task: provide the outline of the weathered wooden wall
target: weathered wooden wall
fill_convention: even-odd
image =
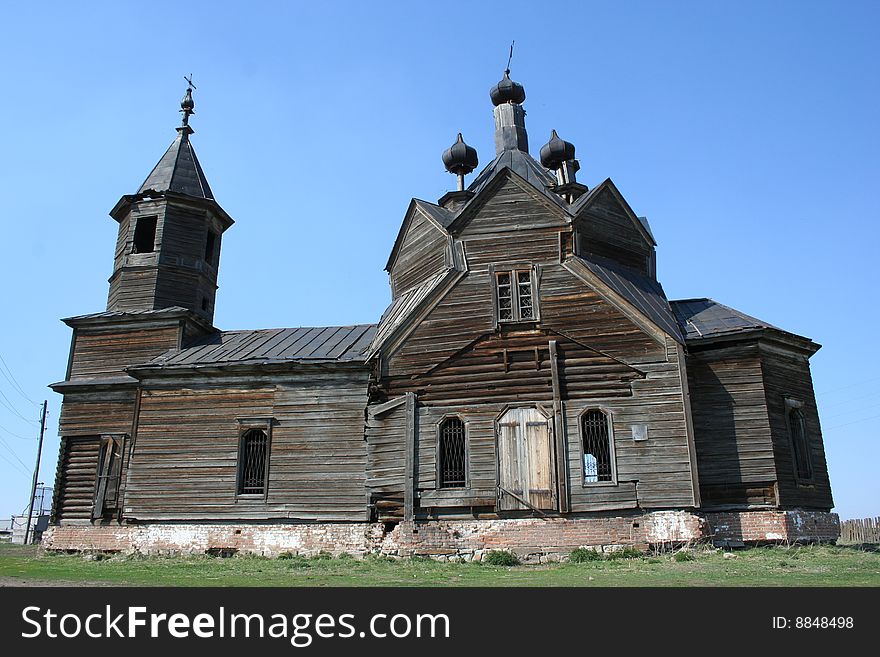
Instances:
[[[393,262],[389,273],[393,299],[397,297],[400,293],[421,282],[445,268],[447,264],[446,254],[449,236],[414,207],[410,223],[399,244],[397,255]]]
[[[645,273],[650,273],[649,260],[652,250],[651,244],[647,243],[643,234],[633,223],[630,217],[626,215],[610,190],[604,189],[576,219],[577,250],[578,254],[590,254],[609,258]]]
[[[762,344],[761,355],[767,406],[776,462],[780,503],[785,508],[799,507],[831,510],[833,502],[821,430],[808,359],[806,355]],[[791,439],[786,421],[785,396],[800,400],[804,405],[802,409],[806,424],[806,433],[811,449],[813,481],[807,485],[800,484],[796,481],[792,453]]]
[[[572,513],[637,506],[657,508],[692,506],[695,500],[679,345],[658,330],[650,334],[560,264],[560,244],[570,243],[570,226],[558,210],[520,182],[507,178],[456,236],[464,244],[468,272],[392,353],[385,355],[379,386],[385,400],[412,391],[418,398],[417,485],[422,512],[469,512],[468,507],[494,504],[497,462],[495,420],[506,404],[550,404],[554,401],[548,340],[558,340],[560,388],[565,407],[566,474]],[[537,264],[540,324],[496,332],[491,265],[501,268],[506,264]],[[612,415],[619,482],[616,486],[584,485],[578,416],[584,408],[601,407]],[[437,425],[447,415],[457,415],[466,422],[468,442],[468,489],[436,490]],[[650,439],[642,444],[632,441],[631,424],[648,424]]]
[[[108,310],[124,311],[165,308],[175,306],[187,308],[209,320],[213,317],[222,230],[219,222],[206,207],[174,200],[160,199],[149,201],[139,201],[120,222],[108,300]],[[138,218],[157,216],[155,251],[146,253],[132,253],[135,228]],[[209,229],[217,235],[211,262],[205,261],[205,247]],[[202,308],[203,298],[207,303],[207,309]]]
[[[701,495],[706,508],[748,505],[776,505],[776,466],[767,409],[761,361],[757,343],[753,341],[740,345],[692,351],[688,359],[688,369]]]
[[[79,328],[75,330],[69,378],[104,375],[121,375],[126,366],[144,363],[165,352],[179,347],[182,333],[181,323],[177,321],[160,325],[151,325],[146,323],[118,324],[99,329]]]
[[[136,439],[132,452],[130,473],[126,482],[125,517],[136,520],[235,519],[366,520],[364,419],[368,374],[365,368],[348,368],[341,372],[313,372],[224,383],[222,377],[196,377],[172,386],[153,386],[145,380]],[[273,418],[266,499],[254,499],[235,496],[240,418]]]

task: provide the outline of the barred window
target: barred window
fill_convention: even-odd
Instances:
[[[532,270],[513,270],[496,272],[496,293],[498,320],[502,322],[523,321],[530,321],[538,318],[535,309],[532,274]]]
[[[438,465],[440,488],[466,487],[466,439],[464,422],[460,418],[454,417],[445,419],[440,425],[439,434]]]
[[[791,437],[794,464],[797,477],[802,480],[808,480],[812,478],[812,464],[809,446],[806,433],[804,416],[802,412],[799,408],[791,408],[788,413],[789,426]]]
[[[251,428],[241,433],[239,451],[238,484],[238,495],[260,495],[266,493],[266,478],[268,462],[268,435],[263,429]]]
[[[581,418],[581,427],[583,454],[583,480],[584,484],[614,481],[611,436],[609,430],[608,416],[600,409],[592,409],[585,412]]]

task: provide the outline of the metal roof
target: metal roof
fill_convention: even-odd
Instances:
[[[365,362],[365,352],[376,332],[376,324],[335,327],[312,327],[227,331],[212,334],[183,349],[169,351],[146,364],[145,368],[184,368],[205,365],[221,365],[275,362]]]
[[[199,198],[214,199],[213,195],[188,136],[187,129],[179,129],[177,137],[171,145],[139,189],[138,194],[150,191],[161,192],[170,191],[180,193]]]
[[[476,197],[486,187],[499,171],[506,168],[516,173],[556,204],[568,210],[568,204],[558,195],[550,191],[547,187],[554,186],[557,182],[556,177],[541,165],[526,152],[516,149],[504,151],[491,162],[477,175],[468,188]]]
[[[684,342],[685,338],[661,285],[654,279],[631,268],[619,264],[611,260],[594,256],[588,257],[572,256],[588,267],[591,272],[618,294],[628,301],[660,328],[679,342]]]
[[[677,300],[669,302],[678,321],[685,333],[687,339],[697,339],[746,332],[763,329],[768,329],[782,330],[774,326],[708,298]]]

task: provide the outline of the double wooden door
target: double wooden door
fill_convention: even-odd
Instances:
[[[514,408],[507,410],[497,423],[498,469],[498,510],[511,510],[528,509],[551,510],[557,507],[550,425],[550,420],[535,408]]]

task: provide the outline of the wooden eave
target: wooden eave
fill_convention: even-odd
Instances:
[[[114,389],[113,390],[132,388],[136,388],[139,384],[138,380],[128,375],[119,375],[115,376],[77,377],[59,382],[53,383],[48,386],[56,393],[65,394],[77,392],[89,392]]]
[[[213,382],[229,377],[241,380],[255,380],[264,378],[269,382],[277,382],[278,375],[319,374],[332,374],[336,373],[368,370],[369,366],[365,360],[356,360],[340,361],[332,359],[284,360],[263,359],[244,362],[235,362],[180,365],[136,365],[125,368],[126,372],[139,382],[145,384],[159,383],[172,379],[189,379],[207,376]]]
[[[65,324],[74,329],[86,328],[95,330],[119,328],[121,326],[137,326],[137,328],[160,328],[179,324],[181,320],[190,321],[208,332],[217,331],[211,324],[192,311],[181,307],[166,308],[147,312],[137,312],[111,311],[71,317],[61,319]]]
[[[771,327],[759,327],[755,328],[702,337],[689,338],[685,341],[689,351],[697,352],[734,346],[739,343],[750,342],[761,342],[810,357],[818,351],[822,346],[808,338],[779,329]]]
[[[145,200],[160,200],[165,199],[172,202],[177,201],[186,205],[205,206],[209,207],[220,221],[224,232],[235,223],[229,214],[213,199],[199,198],[175,192],[167,191],[165,192],[147,192],[139,194],[123,195],[110,212],[110,216],[119,222],[125,217],[130,206],[134,203]]]

